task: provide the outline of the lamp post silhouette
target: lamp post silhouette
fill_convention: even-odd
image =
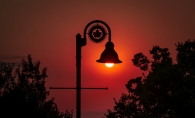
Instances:
[[[50,89],[76,89],[76,118],[81,118],[81,89],[103,89],[107,90],[109,88],[82,88],[81,85],[81,48],[87,44],[87,39],[86,35],[88,34],[89,37],[93,42],[98,43],[102,42],[107,36],[108,34],[108,41],[105,46],[105,49],[101,54],[100,58],[97,60],[96,61],[100,63],[107,63],[112,64],[123,63],[121,62],[123,61],[119,60],[118,55],[114,49],[114,45],[111,41],[111,32],[110,27],[103,21],[99,20],[96,20],[89,22],[86,26],[84,30],[84,35],[83,39],[79,33],[76,36],[76,88],[64,88],[54,87],[50,87]]]

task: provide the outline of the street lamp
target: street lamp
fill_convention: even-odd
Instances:
[[[97,62],[102,63],[114,64],[118,63],[122,63],[123,62],[119,60],[118,55],[114,49],[114,45],[111,41],[111,31],[109,26],[104,22],[100,20],[94,20],[87,24],[84,30],[84,39],[83,37],[82,39],[80,34],[77,34],[76,43],[76,48],[77,48],[79,52],[80,50],[79,48],[86,45],[86,34],[88,34],[90,39],[94,42],[97,43],[101,42],[105,39],[108,34],[108,41],[105,46],[105,50],[102,53],[99,60],[97,60]]]
[[[89,22],[86,26],[84,30],[84,35],[83,39],[79,33],[76,36],[76,88],[59,88],[50,87],[50,89],[76,89],[76,118],[81,118],[81,89],[108,89],[107,87],[105,88],[82,88],[81,85],[81,49],[83,45],[84,47],[87,43],[86,39],[87,39],[86,35],[90,36],[88,38],[92,40],[93,42],[98,43],[102,42],[108,35],[108,41],[105,46],[105,49],[101,54],[100,58],[97,60],[96,61],[100,63],[104,63],[109,67],[114,66],[112,65],[119,63],[123,63],[121,62],[123,61],[119,60],[118,55],[114,49],[114,45],[111,41],[111,32],[110,27],[103,21],[99,20],[96,20]]]

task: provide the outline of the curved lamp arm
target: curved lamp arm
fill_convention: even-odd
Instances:
[[[86,25],[86,26],[84,30],[84,36],[83,40],[84,38],[83,42],[84,40],[83,45],[84,47],[86,44],[86,40],[87,38],[86,39],[87,30],[92,24],[97,23],[98,24],[99,23],[103,24],[107,29],[108,31],[107,35],[108,33],[108,42],[111,42],[111,29],[110,28],[104,21],[100,20],[94,20],[90,22]]]

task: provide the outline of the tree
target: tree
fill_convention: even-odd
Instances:
[[[175,44],[177,52],[176,60],[175,64],[169,54],[168,48],[161,48],[158,46],[153,46],[152,50],[149,51],[152,56],[152,60],[151,61],[141,52],[134,55],[132,61],[134,65],[140,68],[143,72],[142,76],[130,79],[126,85],[126,89],[128,90],[128,94],[123,93],[118,101],[115,100],[115,105],[113,110],[108,110],[108,113],[104,115],[108,118],[180,118],[195,117],[195,41],[188,40],[183,43],[179,43]]]
[[[30,55],[28,55],[28,62],[24,59],[22,59],[22,63],[17,67],[13,64],[9,63],[5,63],[0,61],[0,112],[1,118],[10,118],[14,117],[21,118],[72,118],[72,112],[66,111],[65,113],[61,112],[59,112],[59,110],[56,105],[53,98],[49,100],[46,100],[49,95],[49,91],[46,90],[45,85],[45,80],[47,77],[46,70],[48,69],[44,68],[43,67],[42,71],[39,70],[40,64],[40,62],[33,63]]]

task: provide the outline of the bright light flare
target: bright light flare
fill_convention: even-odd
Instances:
[[[105,63],[106,66],[110,68],[113,67],[114,63]]]

